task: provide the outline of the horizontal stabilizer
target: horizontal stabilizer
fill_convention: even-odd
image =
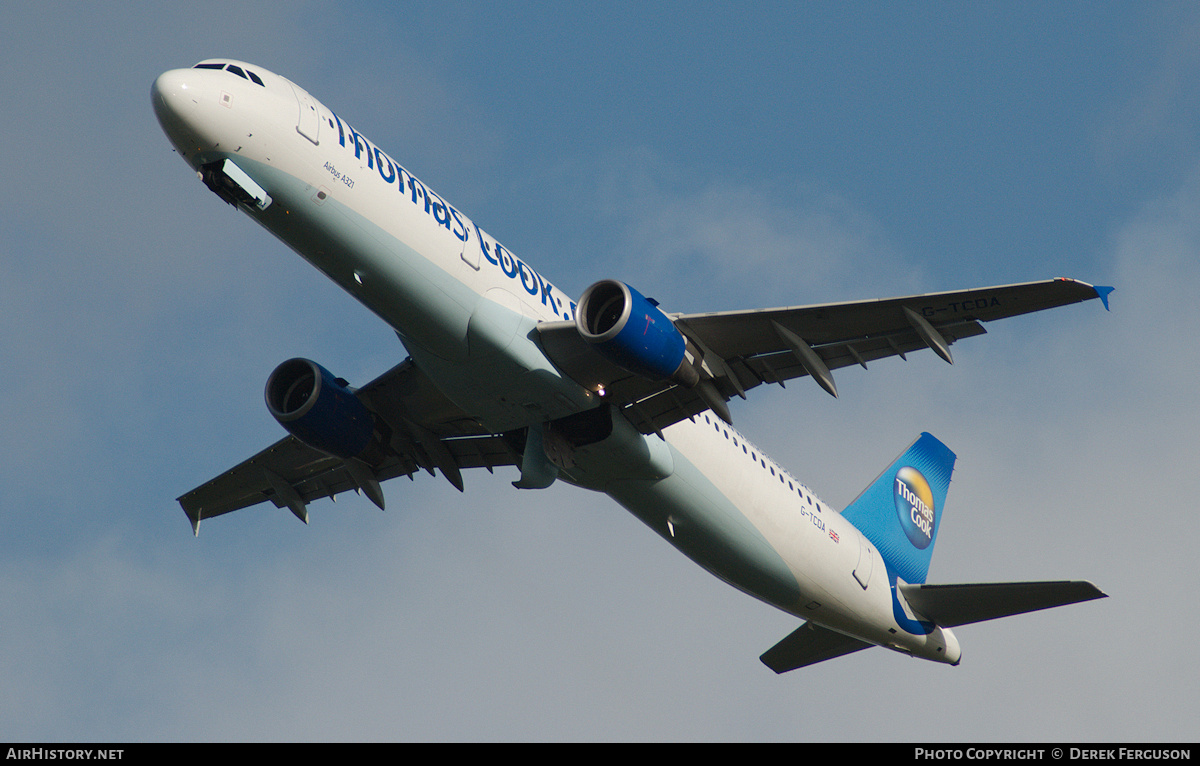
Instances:
[[[1087,581],[1052,581],[1048,582],[1033,582],[933,585],[916,585],[902,584],[898,587],[913,610],[942,627],[947,628],[1106,597],[1104,593]]]
[[[868,648],[874,645],[865,642],[808,622],[802,625],[762,655],[760,659],[768,667],[779,674]]]

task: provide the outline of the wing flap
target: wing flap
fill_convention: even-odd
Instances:
[[[872,647],[870,643],[806,622],[762,655],[759,659],[777,674],[783,673]]]

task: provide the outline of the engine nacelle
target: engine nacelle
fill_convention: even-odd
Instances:
[[[579,302],[575,320],[578,331],[587,342],[593,344],[602,355],[625,370],[656,380],[670,379],[688,386],[694,386],[699,376],[684,354],[688,343],[672,322],[656,305],[625,283],[613,280],[603,280],[586,289]]]
[[[348,386],[323,367],[307,359],[297,358],[281,363],[268,379],[265,392],[267,407],[276,420],[291,434],[309,446],[343,459],[359,456],[371,443],[374,431],[374,420],[371,413]]]

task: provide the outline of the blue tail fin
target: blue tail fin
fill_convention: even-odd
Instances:
[[[956,455],[929,433],[924,433],[843,511],[843,515],[877,548],[891,572],[907,583],[925,583]]]

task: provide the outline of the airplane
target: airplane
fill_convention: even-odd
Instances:
[[[465,469],[513,466],[518,489],[544,489],[559,480],[610,496],[691,560],[734,587],[805,622],[759,658],[778,674],[874,646],[956,666],[962,654],[953,627],[1106,596],[1088,581],[934,585],[925,581],[956,456],[932,435],[922,434],[840,513],[733,429],[728,401],[760,386],[807,376],[836,398],[833,370],[929,349],[952,365],[951,344],[986,332],[984,322],[1099,298],[1107,310],[1110,289],[1066,278],[958,291],[806,306],[696,314],[668,313],[632,286],[615,279],[599,280],[575,301],[303,88],[257,65],[220,57],[162,73],[151,86],[153,110],[169,141],[208,189],[261,225],[385,321],[408,352],[402,362],[357,389],[308,358],[283,361],[266,381],[265,406],[289,434],[235,467],[177,498],[197,534],[202,520],[268,501],[307,522],[312,501],[356,490],[384,509],[384,481],[425,471],[463,491]]]

